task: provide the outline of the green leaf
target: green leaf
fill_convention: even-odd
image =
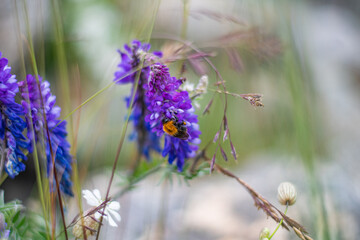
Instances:
[[[45,232],[38,232],[36,235],[36,239],[40,239],[38,240],[42,239],[46,240],[47,238],[47,233]]]
[[[18,219],[20,215],[20,211],[16,212],[16,213],[12,219],[12,222],[15,223]]]
[[[26,225],[26,218],[23,216],[17,225],[17,226],[19,229],[23,227],[26,227],[25,223]]]

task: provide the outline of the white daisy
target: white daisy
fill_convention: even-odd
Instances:
[[[120,203],[116,201],[109,201],[106,205],[106,206],[103,218],[107,220],[109,222],[110,226],[116,227],[118,226],[116,222],[115,222],[113,218],[115,218],[116,221],[120,222],[121,220],[120,214],[118,212],[120,208]],[[96,207],[100,206],[104,201],[101,197],[100,191],[98,189],[94,189],[92,192],[89,190],[83,190],[82,192],[83,196],[86,200],[88,205]],[[96,211],[95,216],[96,219],[100,219],[102,214]],[[100,211],[102,210],[101,208]]]

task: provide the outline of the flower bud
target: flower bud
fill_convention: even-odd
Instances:
[[[270,235],[270,230],[266,227],[264,227],[261,231],[259,235],[259,240],[268,240],[268,239]]]
[[[79,239],[84,239],[84,231],[87,237],[95,234],[98,228],[99,224],[99,222],[95,219],[94,215],[90,215],[78,220],[76,224],[74,226],[72,231],[74,236]]]
[[[292,205],[296,202],[297,194],[296,190],[294,185],[289,182],[284,182],[280,184],[278,188],[278,199],[280,203],[280,204],[285,205],[291,206]]]

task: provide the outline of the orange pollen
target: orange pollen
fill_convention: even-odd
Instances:
[[[163,124],[163,130],[168,134],[172,136],[173,136],[178,133],[178,131],[173,121],[169,121],[169,122]]]

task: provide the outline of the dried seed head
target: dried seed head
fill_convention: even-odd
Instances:
[[[239,96],[246,100],[250,102],[250,104],[256,107],[264,107],[264,104],[260,101],[262,101],[262,96],[263,95],[254,93],[251,93],[247,94],[240,94]]]
[[[293,229],[297,236],[303,240],[307,240],[306,239],[303,234],[300,230],[294,227],[293,228]]]
[[[95,219],[94,215],[90,215],[85,217],[84,217],[82,221],[80,218],[74,226],[72,231],[74,236],[79,239],[84,239],[84,234],[83,236],[84,230],[87,237],[95,234],[98,228],[99,224],[97,220]]]
[[[310,236],[306,235],[305,236],[306,240],[313,240]]]
[[[270,235],[270,230],[266,227],[264,227],[261,231],[259,235],[259,240],[268,240],[268,239]]]
[[[173,62],[177,60],[182,58],[182,55],[189,52],[189,48],[185,45],[180,43],[176,43],[170,42],[164,44],[161,50],[163,54],[163,58],[162,56],[163,61],[167,63],[169,62]]]
[[[278,188],[278,199],[281,205],[288,205],[290,206],[294,204],[296,202],[297,194],[296,190],[294,185],[289,182],[284,182],[280,184]]]
[[[303,232],[299,229],[295,227],[292,227],[294,231],[299,238],[303,240],[313,240],[310,236]]]

